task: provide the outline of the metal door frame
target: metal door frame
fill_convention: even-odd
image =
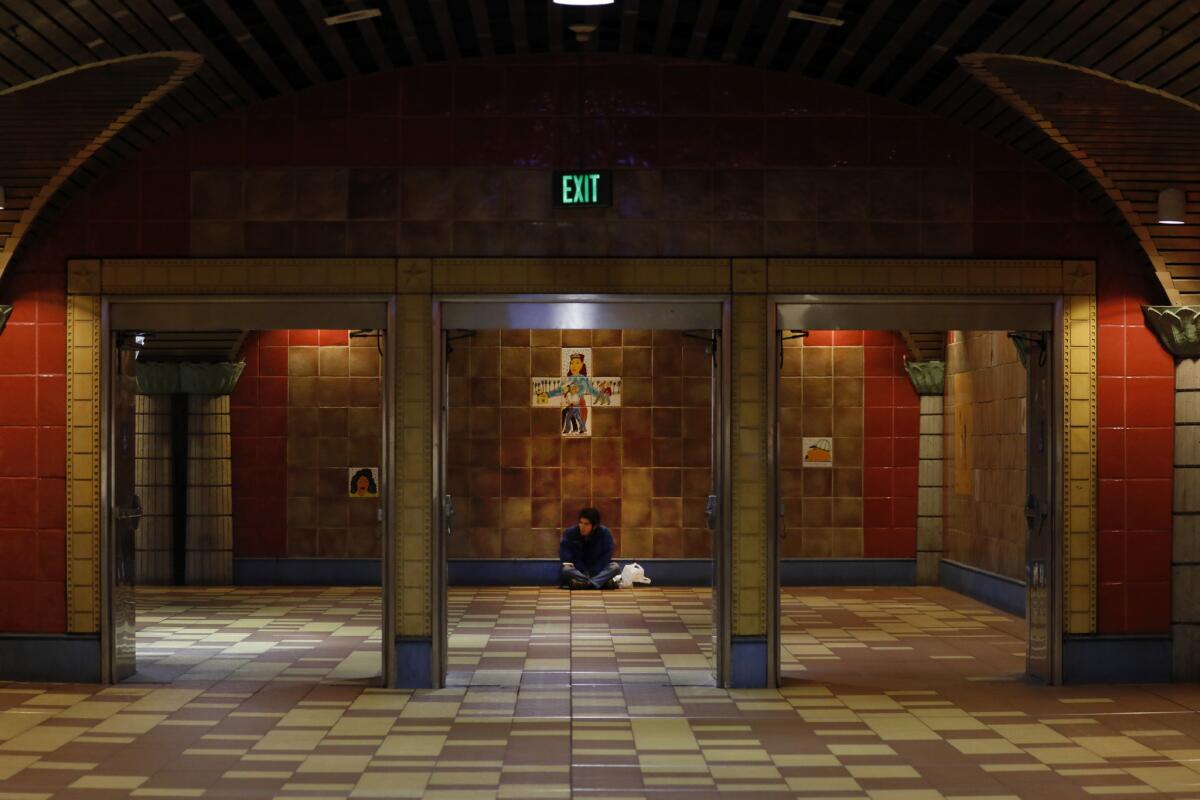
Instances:
[[[349,295],[330,297],[282,294],[278,295],[189,296],[125,295],[105,295],[101,297],[100,330],[100,370],[97,384],[100,395],[99,443],[100,477],[99,559],[101,679],[102,683],[112,683],[116,645],[112,627],[114,572],[111,486],[113,465],[112,425],[115,348],[113,320],[114,305],[146,306],[149,313],[159,313],[163,307],[176,303],[175,310],[193,314],[202,313],[207,324],[219,327],[223,308],[233,304],[245,306],[256,304],[285,309],[289,305],[315,314],[327,309],[336,315],[347,314],[349,306],[379,305],[385,314],[384,354],[381,364],[381,379],[383,388],[382,463],[383,549],[381,563],[382,612],[381,665],[384,687],[393,687],[395,683],[395,595],[395,493],[391,484],[395,461],[394,425],[396,300],[394,295]]]
[[[448,662],[448,557],[443,503],[445,480],[445,427],[443,415],[448,367],[444,333],[458,328],[444,328],[446,306],[475,305],[485,307],[517,309],[517,313],[479,318],[478,329],[521,329],[532,319],[549,322],[561,317],[560,305],[572,303],[600,306],[607,315],[630,314],[644,323],[646,311],[674,313],[685,319],[702,304],[720,312],[720,326],[698,325],[693,327],[720,331],[718,366],[713,378],[720,383],[722,429],[713,432],[712,468],[718,471],[720,530],[713,532],[713,599],[715,620],[713,666],[717,686],[729,686],[731,671],[732,482],[730,465],[731,339],[731,299],[724,295],[521,294],[434,295],[432,299],[432,363],[439,370],[431,382],[433,394],[432,473],[434,480],[430,499],[431,517],[432,597],[434,629],[432,640],[433,687],[445,687]],[[590,324],[576,328],[593,330],[604,326]]]
[[[772,511],[768,515],[768,643],[768,686],[775,687],[781,684],[781,594],[779,544],[779,416],[778,393],[780,345],[778,334],[783,328],[779,316],[781,306],[812,306],[815,318],[826,319],[831,311],[864,315],[868,320],[888,315],[920,314],[920,327],[937,329],[944,324],[937,315],[959,319],[992,319],[1007,312],[1026,321],[1049,313],[1050,355],[1051,385],[1051,474],[1053,507],[1049,572],[1051,577],[1049,601],[1052,685],[1062,683],[1062,653],[1065,635],[1063,612],[1066,588],[1062,571],[1064,469],[1063,465],[1064,341],[1064,299],[1058,295],[1031,295],[951,294],[922,296],[889,294],[776,294],[767,297],[768,402],[768,494]],[[895,330],[853,319],[842,325],[830,325],[820,330]],[[949,329],[1006,330],[1010,328],[968,326]],[[1026,608],[1026,644],[1029,630],[1028,612]],[[970,310],[965,316],[962,307]]]

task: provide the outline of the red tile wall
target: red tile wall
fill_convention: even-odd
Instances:
[[[36,567],[0,574],[0,630],[63,630],[64,405],[62,352],[65,263],[71,257],[227,255],[288,256],[393,255],[845,255],[1095,258],[1100,263],[1102,324],[1099,351],[1106,383],[1101,395],[1100,627],[1107,632],[1163,631],[1169,620],[1164,536],[1169,537],[1169,457],[1146,452],[1139,432],[1164,425],[1141,410],[1169,403],[1171,387],[1164,357],[1153,350],[1135,308],[1158,292],[1130,276],[1147,274],[1140,260],[1084,199],[1041,167],[1009,148],[937,117],[844,88],[774,72],[696,63],[612,58],[588,66],[586,138],[577,131],[574,69],[550,57],[427,67],[367,76],[262,103],[166,139],[98,180],[24,250],[0,286],[0,301],[17,304],[11,328],[0,336],[0,427],[6,451],[36,449],[35,465],[21,455],[0,479],[1,563]],[[581,140],[586,163],[618,169],[616,207],[603,212],[555,213],[549,208],[548,169],[575,164]],[[377,195],[371,207],[320,204],[332,196],[295,181],[343,176],[358,169],[358,180],[395,175],[396,193]],[[891,487],[878,506],[876,554],[900,552],[898,531],[910,529],[901,488]],[[243,186],[269,186],[274,167],[292,175],[292,192],[267,193],[263,208]],[[217,173],[216,190],[200,192],[204,173]],[[33,424],[26,405],[31,387],[38,400]]]
[[[865,331],[864,343],[864,557],[916,558],[917,500],[919,447],[919,400],[903,366],[907,350],[899,334],[888,331]]]
[[[1174,361],[1144,323],[1141,305],[1163,302],[1147,278],[1148,272],[1118,249],[1106,243],[1101,252],[1101,270],[1098,291],[1098,359],[1097,446],[1099,481],[1098,518],[1098,626],[1101,633],[1167,633],[1170,629],[1171,593],[1170,585],[1171,557],[1174,396]]]
[[[247,365],[231,398],[230,415],[233,482],[233,539],[234,557],[287,557],[287,479],[288,343],[289,331],[252,332],[247,337],[241,353]]]
[[[0,291],[0,302],[13,302],[14,311],[0,339],[0,631],[50,633],[65,630],[65,329],[64,272],[60,269],[42,271],[28,267],[6,281]],[[51,246],[43,249],[50,254],[57,249]]]

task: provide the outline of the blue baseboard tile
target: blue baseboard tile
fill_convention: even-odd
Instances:
[[[939,582],[942,586],[1019,617],[1025,617],[1026,590],[1024,583],[1016,580],[954,561],[943,559],[939,566]]]
[[[524,586],[554,586],[558,584],[561,562],[556,559],[453,559],[448,562],[450,586],[490,586],[501,585]],[[705,559],[640,559],[636,562],[641,564],[654,585],[673,586],[710,586],[712,581],[712,561]],[[620,564],[632,563],[632,560],[621,560]]]
[[[1098,636],[1069,636],[1063,642],[1062,663],[1062,680],[1064,684],[1107,683],[1166,683],[1171,681],[1172,671],[1171,641],[1169,636]]]
[[[101,679],[101,660],[100,641],[98,635],[37,635],[1,634],[0,639],[0,681],[50,682],[57,683],[98,683]]]
[[[785,559],[780,562],[780,581],[782,586],[910,586],[915,584],[916,568],[916,559]]]
[[[298,585],[313,586],[381,586],[381,559],[357,558],[237,558],[233,560],[234,585],[243,586]]]
[[[731,643],[731,668],[730,673],[731,687],[736,689],[753,688],[765,688],[767,684],[767,645],[765,637],[740,637],[734,636]]]
[[[396,638],[395,645],[396,688],[415,689],[433,687],[432,642],[428,639]]]

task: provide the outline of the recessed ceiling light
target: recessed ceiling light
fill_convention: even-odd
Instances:
[[[832,17],[805,13],[799,11],[793,10],[788,13],[789,18],[837,27],[844,25],[844,20]]]
[[[382,15],[380,9],[364,9],[336,15],[324,18],[325,25],[334,26],[356,22],[364,21],[368,19],[379,17]]]
[[[553,4],[572,6],[596,6],[613,4],[616,0],[553,0]]]

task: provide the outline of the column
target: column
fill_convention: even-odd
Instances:
[[[943,546],[944,498],[943,440],[944,384],[945,361],[930,360],[919,362],[908,362],[905,366],[915,390],[920,398],[917,547],[916,582],[921,585],[938,585]]]
[[[142,504],[143,516],[135,535],[135,568],[136,582],[141,585],[170,585],[173,581],[173,525],[171,431],[171,395],[140,395],[136,396],[135,437],[135,491]]]
[[[229,395],[188,395],[188,469],[186,581],[188,585],[229,585],[233,583],[232,564],[232,491]]]
[[[1200,681],[1200,333],[1196,326],[1200,307],[1149,307],[1144,310],[1147,321],[1158,335],[1166,350],[1176,357],[1174,460],[1173,479],[1171,592],[1172,596],[1172,681]]]

